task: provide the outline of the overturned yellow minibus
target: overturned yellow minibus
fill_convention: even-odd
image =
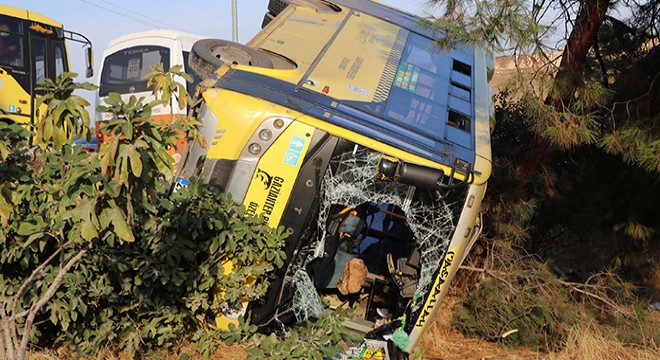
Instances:
[[[492,93],[488,80],[493,70],[490,56],[474,44],[458,44],[447,49],[437,46],[443,33],[422,28],[418,17],[368,0],[343,1],[271,0],[262,30],[245,46],[221,40],[207,39],[196,42],[188,62],[203,80],[196,109],[208,147],[193,145],[184,153],[184,164],[176,182],[183,187],[191,177],[202,177],[214,191],[231,193],[233,199],[244,204],[249,214],[262,215],[272,227],[283,226],[287,232],[285,266],[277,272],[264,299],[247,304],[236,304],[219,315],[218,323],[225,326],[247,310],[253,324],[272,328],[304,320],[323,309],[318,300],[325,297],[330,304],[354,303],[361,311],[346,325],[362,333],[371,346],[379,346],[392,358],[402,358],[412,350],[431,321],[457,270],[481,230],[480,207],[491,171],[490,120],[493,114]]]

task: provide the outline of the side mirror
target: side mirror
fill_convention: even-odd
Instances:
[[[88,78],[92,77],[94,73],[93,68],[93,50],[91,46],[86,48],[85,60],[86,62],[86,77]]]

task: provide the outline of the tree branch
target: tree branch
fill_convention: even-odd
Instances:
[[[12,316],[7,320],[10,332],[6,336],[10,336],[14,346],[18,347],[19,344],[16,326],[16,320],[20,317],[17,313],[17,305],[23,292],[35,279],[51,261],[57,257],[59,253],[61,253],[68,242],[61,246],[39,266],[33,270],[31,274],[23,283],[12,300]],[[26,312],[24,311],[19,315],[25,316]]]
[[[626,101],[622,101],[614,102],[610,111],[612,120],[613,122],[615,116],[614,112],[617,105],[625,105],[626,109],[627,116],[630,117],[630,112],[629,105],[634,102],[638,101],[648,96],[653,90],[655,83],[660,77],[660,71],[654,77],[651,82],[649,86],[647,91],[643,94],[635,98]]]
[[[33,304],[26,320],[19,350],[21,355],[25,353],[29,339],[29,334],[36,315],[41,309],[54,295],[61,285],[64,277],[74,265],[76,265],[82,258],[86,254],[93,248],[96,241],[92,240],[72,258],[67,263],[58,273],[46,292],[37,302]]]
[[[4,333],[1,340],[4,340],[6,346],[6,350],[3,344],[1,349],[3,356],[6,355],[7,360],[14,360],[14,344],[12,341],[11,333],[9,324],[9,320],[5,311],[4,304],[0,304],[0,317],[2,320],[2,333]]]
[[[594,52],[596,59],[598,63],[603,76],[602,83],[605,88],[609,88],[607,69],[606,65],[603,59],[600,49],[599,39],[597,35],[594,38]]]
[[[558,72],[555,77],[555,87],[546,99],[545,103],[554,105],[558,108],[564,99],[572,97],[572,90],[580,80],[580,76],[584,68],[587,54],[593,43],[598,30],[603,22],[611,0],[583,0],[573,28],[570,34],[563,52],[562,58]],[[571,89],[568,91],[557,91],[557,83],[563,88],[567,87]]]
[[[622,307],[603,297],[588,291],[579,288],[582,287],[586,287],[589,285],[579,283],[567,282],[563,281],[559,281],[559,283],[570,288],[570,290],[578,292],[592,298],[596,299],[609,306],[610,308],[615,310],[627,317],[632,317],[631,313],[622,309]]]
[[[30,276],[25,280],[19,289],[14,297],[12,307],[12,314],[11,321],[14,321],[18,318],[16,314],[17,310],[17,304],[21,295],[25,289],[29,284],[33,282],[37,275],[61,252],[71,242],[67,242],[59,247],[59,248],[40,265],[34,269]]]

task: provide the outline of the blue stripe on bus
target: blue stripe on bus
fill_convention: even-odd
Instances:
[[[289,108],[310,116],[358,133],[405,151],[436,162],[451,166],[457,158],[474,164],[475,156],[474,151],[448,142],[429,138],[420,134],[413,129],[405,127],[384,118],[357,109],[328,96],[303,88],[299,88],[290,83],[259,74],[232,69],[219,80],[214,87],[221,88],[260,98]]]

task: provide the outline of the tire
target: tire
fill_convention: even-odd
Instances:
[[[261,28],[263,28],[271,22],[275,17],[276,16],[269,12],[267,12],[264,16],[263,20],[262,21]]]
[[[341,12],[341,8],[335,4],[330,1],[318,0],[270,0],[268,7],[269,12],[275,16],[276,16],[282,11],[289,5],[303,6],[311,8],[318,12]]]
[[[202,79],[210,77],[220,66],[224,65],[228,66],[235,64],[246,65],[265,68],[273,68],[273,64],[267,56],[259,51],[241,44],[219,39],[203,39],[194,43],[188,62],[189,67]]]
[[[270,0],[268,7],[269,12],[274,16],[276,16],[283,10],[287,7],[288,3],[287,1],[281,0]]]
[[[325,13],[341,12],[343,10],[338,6],[330,1],[322,0],[284,0],[283,2],[293,5],[300,6],[308,7],[316,11],[316,12]]]

